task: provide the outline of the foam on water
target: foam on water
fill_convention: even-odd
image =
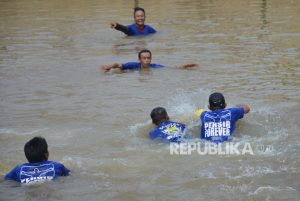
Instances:
[[[236,132],[238,136],[234,140],[242,143],[249,142],[258,144],[271,145],[276,145],[286,139],[288,135],[287,128],[282,127],[281,117],[279,111],[273,111],[275,110],[265,106],[263,107],[255,108],[251,110],[249,114],[245,114],[244,118],[237,123],[242,124],[239,129],[239,125]],[[189,92],[178,90],[176,93],[176,95],[169,99],[165,100],[167,104],[166,108],[171,120],[177,121],[181,121],[186,124],[188,129],[193,131],[200,127],[199,122],[195,117],[194,113],[197,108],[205,108],[207,103],[207,98],[202,97],[208,97],[210,93],[208,90],[198,89],[200,90],[189,91]],[[151,125],[151,120],[147,120],[146,122],[138,123],[134,125],[130,126],[130,133],[134,133],[137,135],[139,131],[146,132],[147,126]],[[264,154],[270,154],[274,151],[280,151],[278,150],[272,150],[269,148],[264,151]],[[198,135],[198,133],[192,133],[192,135]],[[253,133],[249,133],[249,130],[255,132]]]
[[[151,122],[153,121],[149,120],[143,123],[138,123],[134,125],[130,126],[129,125],[129,130],[131,134],[135,135],[139,133],[140,130],[145,128],[146,127],[147,127],[153,123]]]
[[[207,160],[216,164],[199,172],[197,176],[204,179],[216,180],[224,178],[232,182],[234,181],[239,183],[243,181],[242,185],[231,185],[221,184],[218,188],[229,193],[246,194],[253,196],[265,191],[295,191],[295,189],[286,185],[280,187],[274,186],[263,187],[265,186],[255,188],[257,184],[244,182],[246,181],[259,178],[276,176],[290,172],[296,174],[300,171],[296,166],[297,162],[291,164],[289,160],[294,160],[291,154],[291,147],[298,146],[293,142],[289,142],[287,147],[287,140],[290,134],[288,129],[284,125],[282,113],[279,110],[266,106],[260,107],[253,107],[249,114],[246,114],[239,123],[232,143],[240,143],[241,145],[249,143],[255,155],[244,155],[205,156],[197,157],[197,154],[187,156],[201,161],[205,164]],[[192,139],[188,139],[188,142],[204,142],[198,138],[200,122],[193,117],[195,111],[199,106],[199,101],[201,107],[206,105],[207,99],[202,97],[206,97],[211,93],[206,90],[200,89],[188,92],[179,90],[171,99],[165,100],[168,103],[166,107],[171,120],[184,122],[187,126],[188,134],[192,136]],[[168,155],[170,150],[165,144],[158,144],[154,145],[149,139],[144,139],[142,143],[148,143],[152,145],[148,146],[143,145],[143,149],[150,153],[153,147],[158,155]],[[151,121],[147,120],[146,122],[138,123],[130,127],[130,132],[137,136],[142,132],[145,137],[147,134],[151,128]],[[222,148],[226,147],[226,143],[222,143]],[[283,164],[278,167],[276,163]],[[284,157],[290,154],[289,158]],[[222,163],[226,165],[222,168]],[[273,157],[277,157],[276,161]],[[206,94],[202,96],[199,94]]]
[[[50,128],[45,128],[37,129],[30,131],[26,131],[15,128],[0,128],[0,134],[18,135],[22,136],[31,135],[39,135],[45,131],[49,129]]]
[[[278,191],[276,192],[285,191],[297,191],[297,190],[291,187],[285,187],[275,186],[277,187],[273,186],[262,186],[258,188],[253,192],[248,193],[248,195],[256,195],[264,191]]]

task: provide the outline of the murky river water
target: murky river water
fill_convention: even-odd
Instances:
[[[49,145],[50,159],[64,163],[72,172],[72,176],[39,186],[22,187],[0,180],[0,200],[173,200],[300,200],[300,141],[299,137],[300,101],[300,0],[255,0],[251,1],[241,0],[186,0],[112,1],[56,0],[48,1],[30,0],[18,1],[0,0],[0,90],[1,96],[0,115],[0,171],[1,177],[16,165],[26,161],[23,151],[24,143],[34,136],[40,135],[46,138]],[[251,111],[239,124],[234,142],[250,143],[255,155],[200,155],[195,152],[190,155],[170,155],[169,145],[151,142],[146,135],[152,127],[149,114],[153,107],[164,106],[173,120],[182,121],[189,126],[189,134],[198,138],[199,126],[186,116],[192,115],[196,108],[206,108],[208,96],[215,91],[223,92],[230,107],[243,102],[251,106]],[[170,66],[162,69],[145,72],[113,73],[104,74],[99,70],[99,64],[133,61],[137,61],[137,51],[147,47],[154,53],[152,62]],[[159,30],[158,34],[141,38],[125,37],[122,33],[110,29],[109,24],[113,20],[125,24],[132,23],[132,7],[137,4],[146,9],[147,23]],[[198,63],[202,67],[192,70],[180,70],[171,67],[183,63]]]

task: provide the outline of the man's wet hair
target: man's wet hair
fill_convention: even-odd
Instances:
[[[209,104],[211,108],[215,110],[216,109],[224,109],[226,106],[225,99],[222,93],[216,92],[212,94],[209,97]]]
[[[154,108],[151,112],[150,117],[151,115],[152,122],[153,124],[158,125],[163,121],[168,119],[168,115],[166,109],[162,107],[158,107]]]
[[[45,160],[45,154],[49,153],[48,152],[48,146],[46,141],[45,138],[38,136],[39,137],[35,137],[30,140],[25,144],[24,149],[25,155],[28,161],[31,163],[41,162]]]
[[[145,16],[145,10],[143,8],[139,7],[135,7],[134,10],[133,14],[135,17],[135,13],[138,11],[143,11],[143,12]]]
[[[147,49],[145,49],[141,50],[138,54],[138,58],[141,59],[141,54],[144,53],[149,53],[151,58],[152,56],[152,55],[151,51]]]

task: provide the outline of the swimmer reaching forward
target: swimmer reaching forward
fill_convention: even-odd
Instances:
[[[237,121],[243,118],[245,113],[246,114],[250,112],[250,108],[247,104],[242,104],[232,108],[226,108],[227,104],[226,105],[225,99],[222,93],[215,92],[209,96],[209,103],[208,107],[210,111],[205,111],[199,114],[202,123],[200,133],[200,138],[213,142],[218,143],[224,142],[232,139],[236,126]]]
[[[112,69],[131,70],[137,70],[153,68],[157,68],[166,67],[163,65],[159,64],[155,64],[151,63],[152,55],[151,51],[146,49],[139,51],[138,56],[139,62],[130,62],[123,64],[118,63],[110,64],[105,64],[101,66],[101,69],[105,72],[107,72],[111,70]],[[196,64],[183,64],[185,65],[177,66],[179,68],[186,68],[184,69],[190,68],[197,67],[200,65]]]
[[[145,24],[145,11],[143,8],[137,7],[135,8],[134,9],[134,14],[133,12],[135,24],[133,24],[126,26],[119,24],[116,22],[112,22],[111,24],[111,28],[118,30],[129,36],[146,35],[156,33],[156,30],[150,26]]]

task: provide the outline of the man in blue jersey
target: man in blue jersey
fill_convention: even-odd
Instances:
[[[17,166],[5,175],[5,180],[13,180],[25,184],[41,183],[50,180],[52,180],[60,176],[68,176],[70,171],[70,170],[66,168],[63,164],[57,162],[49,161],[48,159],[49,155],[47,142],[44,138],[40,137],[35,137],[29,141],[25,144],[24,149],[25,155],[29,163],[25,163]]]
[[[130,62],[123,64],[118,63],[110,64],[105,64],[101,66],[102,70],[105,72],[107,72],[111,70],[111,69],[130,70],[139,70],[153,68],[159,68],[164,67],[163,65],[159,64],[152,64],[151,62],[152,58],[152,54],[150,50],[144,49],[139,52],[138,55],[139,62]],[[177,67],[182,68],[189,68],[198,67],[198,65],[196,64],[185,64]]]
[[[143,8],[137,7],[135,8],[134,9],[134,14],[133,12],[135,23],[136,24],[133,24],[126,26],[119,24],[115,22],[111,23],[111,28],[118,30],[124,33],[129,36],[146,35],[156,33],[156,30],[150,26],[145,24],[145,11]]]
[[[152,120],[152,123],[158,126],[151,131],[150,130],[149,137],[153,140],[159,140],[165,142],[180,142],[183,137],[184,137],[185,131],[185,125],[181,123],[174,122],[169,120],[169,117],[164,107],[157,107],[152,110],[152,111],[150,115]]]
[[[236,123],[239,119],[243,118],[244,114],[249,112],[250,110],[249,106],[243,104],[238,106],[234,108],[226,108],[227,105],[224,98],[223,94],[217,92],[209,95],[209,107],[210,111],[205,111],[201,113],[200,117],[202,122],[200,138],[213,142],[218,143],[226,141],[232,139],[234,131],[236,127]]]

